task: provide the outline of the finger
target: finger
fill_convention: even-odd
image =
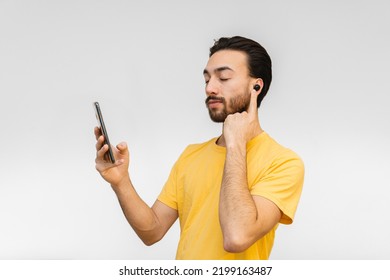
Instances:
[[[249,106],[248,110],[248,114],[257,117],[258,108],[257,105],[257,98],[260,92],[253,89],[251,92],[251,97]]]
[[[101,130],[99,127],[95,127],[94,130],[94,132],[96,140],[99,140],[97,139],[101,136],[99,135],[102,135]]]
[[[97,150],[96,162],[97,161],[105,161],[105,155],[108,150],[108,145],[106,144],[104,144],[100,150]]]
[[[98,138],[95,146],[97,151],[99,151],[102,147],[104,144],[104,136],[102,135],[100,136],[98,137],[100,138]]]

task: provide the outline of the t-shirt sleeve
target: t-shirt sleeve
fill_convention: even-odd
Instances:
[[[177,191],[177,176],[178,162],[176,162],[171,171],[167,181],[164,186],[160,194],[157,199],[161,202],[172,208],[176,210],[178,210]]]
[[[276,204],[282,212],[280,223],[287,224],[292,224],[294,217],[302,191],[304,176],[304,166],[302,161],[296,154],[291,151],[289,151],[276,158],[263,176],[256,181],[251,188],[251,195],[258,195],[267,198]]]

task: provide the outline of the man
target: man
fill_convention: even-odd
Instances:
[[[106,161],[104,156],[108,149],[98,128],[95,128],[97,156],[96,167],[104,179],[110,183],[119,200],[120,204],[129,223],[145,244],[150,245],[160,240],[176,220],[180,220],[181,234],[176,256],[177,259],[268,259],[273,245],[276,229],[279,223],[290,224],[293,220],[302,189],[304,172],[303,162],[294,152],[279,145],[261,128],[258,118],[258,108],[270,85],[272,77],[271,68],[271,60],[265,49],[256,42],[246,38],[236,36],[231,38],[221,38],[211,47],[209,60],[204,70],[206,103],[210,116],[213,121],[222,123],[222,134],[218,137],[201,144],[189,145],[176,162],[166,183],[153,206],[149,207],[137,194],[128,175],[129,155],[126,143],[121,143],[114,149],[117,160],[115,164]]]

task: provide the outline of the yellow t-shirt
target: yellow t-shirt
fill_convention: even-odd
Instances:
[[[161,202],[178,211],[181,231],[180,239],[177,250],[176,259],[268,259],[272,248],[277,226],[242,253],[230,253],[225,251],[223,247],[223,238],[218,213],[220,189],[222,180],[226,151],[224,147],[216,145],[216,137],[202,144],[189,145],[176,162],[167,181],[158,198]],[[280,223],[288,224],[292,223],[301,193],[303,184],[304,168],[302,161],[294,152],[280,145],[264,132],[247,143],[247,172],[250,194],[262,196],[272,201],[279,207],[283,214]]]

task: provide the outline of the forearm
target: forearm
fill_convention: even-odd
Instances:
[[[145,244],[150,245],[154,243],[160,239],[160,229],[158,220],[152,208],[147,205],[140,197],[135,190],[129,177],[127,180],[123,180],[118,186],[111,186],[116,194],[123,212],[127,220],[131,226],[137,234]]]
[[[254,201],[248,189],[247,176],[246,149],[245,145],[238,145],[236,146],[227,147],[227,151],[221,189],[220,195],[219,214],[221,226],[224,238],[224,244],[226,249],[235,251],[239,251],[242,246],[246,247],[246,240],[248,240],[248,233],[255,223],[257,219],[257,209]]]

